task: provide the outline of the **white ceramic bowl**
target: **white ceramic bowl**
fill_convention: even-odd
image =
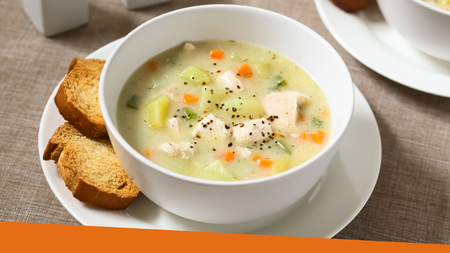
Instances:
[[[420,50],[434,57],[445,60],[450,61],[450,12],[424,2],[421,0],[377,0],[381,11],[387,22],[415,47]]]
[[[337,148],[351,118],[354,102],[354,94],[352,81],[346,65],[335,50],[322,38],[312,30],[294,20],[280,14],[257,8],[234,5],[205,5],[178,10],[157,17],[143,24],[127,35],[121,44],[117,46],[106,62],[100,80],[99,96],[102,111],[110,138],[120,161],[131,178],[148,198],[166,210],[186,218],[207,223],[228,224],[250,221],[268,216],[284,209],[295,203],[310,190],[324,173]],[[230,39],[258,44],[277,51],[286,56],[307,70],[323,89],[329,100],[333,117],[332,134],[328,145],[317,155],[300,166],[270,177],[248,181],[228,182],[211,181],[193,178],[175,173],[149,161],[132,148],[123,138],[117,130],[116,108],[119,95],[124,84],[130,75],[149,58],[184,41],[195,41],[208,39]]]

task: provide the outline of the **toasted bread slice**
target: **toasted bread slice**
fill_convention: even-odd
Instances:
[[[58,170],[65,183],[66,187],[71,191],[74,197],[83,202],[88,203],[101,208],[112,210],[121,210],[126,208],[132,203],[139,193],[139,189],[131,180],[121,165],[114,151],[109,139],[102,139],[85,137],[77,130],[70,123],[66,122],[57,129],[52,137],[49,141],[43,156],[43,160],[54,160],[57,165]]]
[[[105,61],[104,60],[96,59],[87,59],[79,57],[77,57],[73,59],[69,67],[68,73],[72,70],[76,68],[86,68],[97,72],[100,74],[102,70],[105,63]]]
[[[100,109],[98,92],[100,75],[103,64],[98,61],[102,60],[82,59],[72,61],[71,69],[61,84],[55,97],[55,103],[60,113],[64,119],[68,121],[78,130],[84,135],[89,137],[104,138],[108,137],[103,117]]]

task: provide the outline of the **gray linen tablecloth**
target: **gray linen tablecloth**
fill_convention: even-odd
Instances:
[[[180,0],[134,11],[127,10],[119,0],[89,0],[89,20],[88,24],[68,32],[49,38],[42,36],[26,16],[20,0],[0,0],[0,187],[0,221],[60,224],[80,224],[59,202],[50,188],[43,173],[38,152],[38,138],[39,124],[45,106],[54,88],[64,76],[73,57],[84,57],[108,43],[122,37],[142,23],[154,17],[172,10],[200,4],[220,3],[250,5],[274,11],[295,19],[319,33],[337,50],[349,68],[354,82],[368,101],[377,120],[382,142],[382,162],[378,181],[371,197],[356,218],[334,238],[365,240],[446,244],[450,242],[450,99],[428,94],[403,86],[376,73],[352,57],[332,36],[323,23],[312,0],[285,0],[281,1],[229,0],[214,1],[202,0]]]

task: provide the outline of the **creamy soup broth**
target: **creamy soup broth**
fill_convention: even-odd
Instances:
[[[422,0],[425,2],[440,8],[445,10],[450,11],[450,0]]]
[[[214,41],[184,43],[154,57],[137,69],[127,81],[119,98],[117,110],[118,129],[125,139],[134,149],[153,162],[165,168],[178,173],[194,177],[215,180],[246,180],[260,178],[280,173],[303,163],[315,155],[326,146],[331,132],[332,119],[329,104],[323,92],[310,75],[298,65],[274,51],[254,44],[234,41]],[[158,116],[162,121],[155,120],[155,113],[152,113],[158,105],[167,109],[162,116]]]

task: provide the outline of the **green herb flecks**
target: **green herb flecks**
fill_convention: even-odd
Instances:
[[[275,144],[279,147],[287,154],[291,154],[290,150],[287,147],[281,140],[277,140],[276,142],[275,140]]]
[[[280,75],[276,75],[278,76],[274,76],[273,78],[277,86],[278,87],[286,85],[286,80]]]
[[[139,105],[140,99],[136,94],[133,94],[131,98],[127,101],[127,104],[126,102],[127,107],[132,108],[137,110]]]
[[[183,106],[182,111],[184,118],[184,120],[187,121],[189,120],[197,117],[197,114],[196,114],[188,109],[189,108],[184,107]]]
[[[315,117],[314,116],[311,122],[311,123],[313,126],[318,128],[322,128],[323,124],[323,121],[320,120]]]

